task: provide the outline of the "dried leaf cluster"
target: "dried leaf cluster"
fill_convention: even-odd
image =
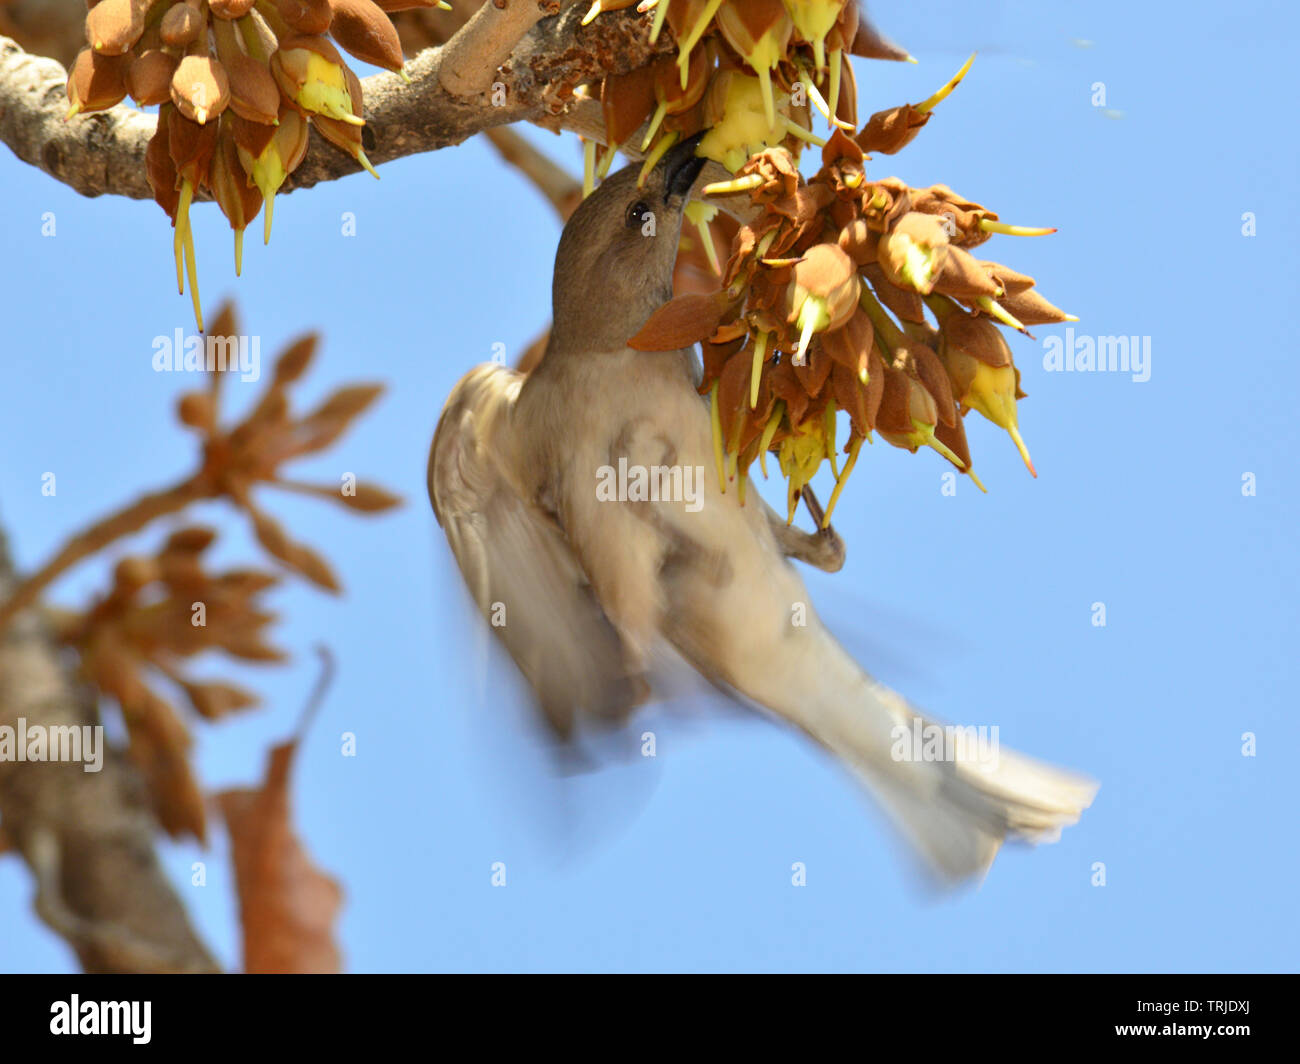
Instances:
[[[119,707],[127,736],[127,755],[138,766],[159,824],[174,838],[188,835],[207,843],[207,799],[191,763],[191,715],[213,722],[260,704],[258,695],[231,682],[195,675],[195,660],[210,653],[245,662],[277,663],[287,656],[269,641],[268,630],[279,618],[261,599],[281,578],[253,567],[214,572],[204,561],[217,536],[214,529],[190,524],[172,532],[155,554],[125,556],[114,566],[111,587],[83,609],[46,608],[58,639],[77,654],[79,674],[89,687]],[[295,340],[279,355],[265,390],[246,415],[229,427],[221,425],[222,379],[240,366],[237,359],[208,358],[206,387],[180,397],[179,419],[202,438],[198,471],[170,489],[147,494],[72,538],[45,566],[24,580],[0,606],[0,631],[72,565],[163,517],[183,513],[193,502],[225,497],[250,516],[257,539],[280,564],[325,589],[338,591],[339,583],[322,555],[295,540],[251,500],[253,486],[267,484],[336,501],[363,513],[383,512],[401,501],[382,488],[347,481],[340,487],[286,481],[280,470],[289,460],[324,450],[337,441],[383,390],[377,385],[345,386],[303,416],[292,413],[288,393],[311,365],[317,337],[310,335]],[[265,781],[259,788],[229,790],[215,796],[230,833],[243,930],[246,972],[333,972],[342,964],[332,933],[342,895],[337,882],[314,867],[291,827],[288,787],[290,765],[306,721],[293,741],[272,748]],[[228,303],[214,316],[207,350],[231,352],[241,336],[233,309]],[[304,717],[318,706],[328,685],[332,659],[322,650],[327,668]]]
[[[261,594],[278,583],[278,577],[252,568],[213,574],[204,569],[203,555],[217,535],[211,528],[189,527],[172,534],[154,557],[124,557],[115,568],[111,589],[81,613],[58,613],[60,639],[77,651],[82,677],[120,707],[129,738],[128,752],[145,777],[155,815],[165,830],[174,837],[189,834],[204,842],[207,838],[204,799],[189,762],[191,736],[180,712],[150,681],[155,675],[167,679],[201,717],[212,721],[259,704],[258,696],[231,683],[194,679],[181,664],[206,651],[218,651],[245,661],[274,662],[284,660],[284,653],[266,641],[266,629],[277,617],[258,603]]]
[[[360,513],[380,512],[401,504],[397,496],[377,486],[363,482],[341,486],[304,483],[283,477],[281,467],[290,460],[322,451],[336,442],[384,391],[380,384],[356,384],[339,389],[308,413],[295,417],[290,409],[289,390],[305,374],[315,354],[317,337],[310,333],[291,343],[278,357],[268,389],[243,419],[229,429],[219,426],[222,371],[213,368],[208,374],[208,389],[182,395],[177,416],[203,440],[202,464],[190,482],[200,497],[225,497],[249,515],[258,541],[275,559],[325,590],[338,591],[338,582],[327,563],[315,549],[292,540],[282,526],[254,503],[251,492],[258,483],[330,500]],[[208,333],[210,348],[222,350],[222,341],[236,342],[242,334],[230,304],[224,305]]]
[[[51,610],[62,640],[77,651],[83,679],[120,707],[129,739],[128,752],[141,769],[160,823],[171,834],[207,839],[203,796],[189,761],[191,736],[177,699],[206,720],[216,720],[259,703],[256,695],[231,683],[194,677],[188,663],[209,650],[249,662],[279,662],[285,655],[267,640],[267,630],[277,617],[259,600],[280,578],[252,567],[213,574],[202,562],[216,535],[211,528],[187,527],[172,534],[154,556],[128,556],[117,563],[109,591],[82,611]],[[0,608],[0,629],[72,565],[162,517],[182,513],[194,502],[225,497],[250,516],[258,542],[283,566],[325,589],[337,592],[339,584],[324,556],[296,540],[251,499],[254,485],[267,484],[336,501],[362,513],[376,513],[400,504],[398,497],[374,485],[345,483],[341,488],[286,480],[280,470],[291,459],[321,451],[336,442],[383,390],[375,384],[343,387],[305,415],[292,414],[288,392],[309,368],[317,341],[310,334],[290,344],[278,357],[267,388],[248,413],[229,428],[220,424],[222,380],[238,364],[214,361],[208,370],[206,388],[181,396],[179,418],[203,439],[198,471],[171,488],[146,495],[74,537],[42,568],[24,580]],[[238,340],[239,326],[228,304],[214,316],[209,342]]]

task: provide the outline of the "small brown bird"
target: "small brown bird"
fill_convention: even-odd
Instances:
[[[1092,802],[1095,783],[994,747],[993,756],[954,755],[953,741],[929,745],[937,726],[864,672],[820,623],[790,556],[832,570],[843,561],[836,537],[792,530],[753,492],[745,506],[717,480],[708,404],[697,392],[700,370],[693,349],[653,353],[630,349],[627,342],[670,295],[684,204],[702,166],[690,140],[670,151],[639,187],[635,166],[613,175],[579,206],[564,229],[555,260],[552,329],[545,356],[527,377],[502,365],[480,365],[460,380],[446,403],[432,444],[428,469],[429,497],[472,595],[531,686],[552,728],[567,737],[585,720],[621,721],[655,692],[651,660],[663,640],[714,684],[796,725],[849,766],[883,805],[939,876],[951,881],[984,874],[1005,838],[1050,842]],[[923,745],[942,757],[917,756]]]

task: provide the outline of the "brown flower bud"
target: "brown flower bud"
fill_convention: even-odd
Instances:
[[[840,128],[836,127],[822,149],[822,167],[814,179],[818,183],[830,184],[837,196],[856,201],[860,199],[865,179],[863,165],[864,156],[858,144]]]
[[[925,189],[912,189],[912,209],[918,212],[941,216],[944,220],[949,232],[950,244],[966,248],[973,247],[988,240],[991,234],[981,228],[980,223],[983,219],[996,220],[998,215],[976,203],[966,200],[946,185],[937,184]]]
[[[125,73],[128,68],[128,57],[98,53],[89,48],[83,48],[78,54],[69,73],[66,90],[70,106],[67,117],[71,118],[77,114],[103,110],[113,106],[124,98],[126,92]]]
[[[983,296],[996,297],[999,293],[998,284],[981,263],[961,247],[950,246],[942,270],[933,287],[934,292],[960,299],[975,299]]]
[[[939,320],[940,328],[940,353],[946,358],[957,352],[979,360],[993,367],[1008,365],[1012,363],[1012,354],[1001,329],[987,318],[966,313],[954,304],[944,301],[930,303]]]
[[[108,56],[121,55],[129,51],[143,33],[148,0],[101,0],[88,13],[86,19],[86,39],[94,51]]]
[[[178,63],[176,58],[158,49],[149,49],[131,59],[126,78],[126,86],[133,100],[142,107],[160,104],[170,99],[170,85]]]
[[[878,235],[870,231],[865,220],[857,217],[841,230],[837,242],[840,247],[849,255],[858,266],[876,262],[878,242]]]
[[[332,13],[329,0],[277,0],[277,7],[282,17],[299,33],[307,35],[316,35],[325,34],[330,28]]]
[[[1048,301],[1034,290],[1026,289],[1017,293],[1004,296],[998,300],[1002,308],[1026,326],[1077,320]]]
[[[1032,277],[1025,275],[999,263],[984,260],[979,263],[994,279],[1007,296],[1018,294],[1033,287],[1036,282]]]
[[[678,295],[656,310],[628,341],[628,345],[636,350],[655,351],[668,351],[686,347],[714,335],[729,305],[724,291],[718,290],[710,293],[689,293]]]
[[[364,136],[363,127],[319,114],[314,114],[311,121],[324,138],[351,156],[368,172],[378,179],[379,175],[364,152]],[[344,71],[350,97],[360,108],[363,98],[363,92],[359,78],[350,68],[345,67]]]
[[[361,99],[353,100],[349,94],[346,65],[337,50],[329,40],[320,36],[302,36],[279,42],[280,46],[270,59],[270,70],[285,96],[302,114],[321,114],[357,125],[363,125]]]
[[[261,700],[254,694],[234,685],[218,682],[184,684],[185,692],[191,703],[199,714],[208,719],[219,719],[232,712],[259,705]]]
[[[877,250],[877,259],[887,279],[893,284],[926,295],[931,292],[942,269],[949,250],[948,234],[943,224],[935,217],[917,212],[909,212],[901,217],[890,230],[880,237]]]
[[[902,368],[883,362],[884,383],[882,397],[876,420],[876,427],[883,434],[898,436],[908,436],[914,431],[913,418],[931,426],[937,422],[937,411],[933,399],[920,383],[914,379]],[[918,444],[910,443],[900,445],[914,451]]]
[[[850,53],[863,58],[898,61],[907,61],[910,57],[906,50],[885,37],[859,11],[855,31],[851,37]],[[849,7],[857,8],[857,4],[848,4]]]
[[[770,202],[793,195],[799,186],[800,176],[798,169],[789,151],[782,147],[764,149],[749,159],[738,173],[740,177],[755,173],[764,180],[753,190],[752,197],[755,203]]]
[[[912,105],[908,104],[874,113],[855,138],[865,153],[894,154],[906,147],[917,135],[922,127],[929,121],[932,112],[919,112]]]
[[[183,58],[177,67],[171,82],[171,100],[184,116],[201,125],[218,116],[226,109],[230,100],[230,85],[225,69],[217,59],[207,55],[191,55]]]
[[[266,64],[257,61],[246,55],[236,53],[226,66],[230,89],[230,107],[235,114],[249,121],[264,124],[275,124],[280,108],[280,90]]]
[[[329,26],[330,35],[349,53],[362,61],[394,71],[401,71],[404,61],[401,43],[397,32],[388,16],[370,0],[330,0],[332,20]]]
[[[204,19],[199,10],[187,3],[177,2],[166,11],[159,26],[159,31],[164,44],[178,48],[184,48],[197,40],[204,27]]]
[[[910,342],[907,347],[908,357],[908,368],[921,383],[934,399],[940,423],[951,425],[955,416],[955,403],[949,380],[944,365],[937,355],[928,345],[918,342]]]
[[[862,214],[870,227],[878,233],[883,232],[892,227],[901,216],[912,209],[911,189],[900,179],[892,177],[866,184],[862,192]]]
[[[157,563],[152,559],[131,556],[121,559],[114,568],[114,583],[115,591],[129,595],[159,578]]]

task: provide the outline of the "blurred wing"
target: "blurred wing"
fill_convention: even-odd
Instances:
[[[474,369],[457,384],[445,406],[430,451],[428,474],[429,496],[473,599],[530,684],[553,730],[568,737],[580,715],[621,720],[646,696],[646,681],[628,673],[621,639],[604,614],[571,547],[554,518],[523,493],[511,468],[510,415],[525,376],[502,366],[489,364]]]

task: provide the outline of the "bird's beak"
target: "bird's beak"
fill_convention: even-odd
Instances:
[[[676,196],[684,199],[702,170],[707,160],[695,154],[696,148],[705,135],[705,131],[701,131],[671,148],[664,157],[665,177],[664,194],[666,198]]]

